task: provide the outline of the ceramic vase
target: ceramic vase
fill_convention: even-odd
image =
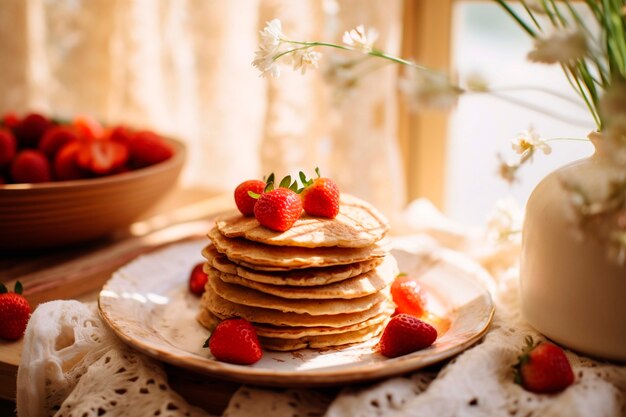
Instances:
[[[611,181],[622,181],[626,174],[626,167],[616,164],[609,156],[599,150],[597,143],[602,139],[597,133],[589,135],[596,146],[596,152],[590,157],[565,166],[550,174],[539,183],[528,200],[523,233],[520,279],[522,313],[529,323],[546,336],[559,344],[590,356],[619,361],[626,361],[626,263],[621,264],[608,256],[607,246],[581,230],[572,209],[571,201],[572,195],[564,186],[564,182],[581,185],[589,197],[600,200],[608,194]]]

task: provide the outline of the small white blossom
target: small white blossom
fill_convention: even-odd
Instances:
[[[497,172],[499,176],[510,184],[512,184],[517,181],[517,172],[520,167],[519,163],[505,161],[503,157],[498,154],[497,157],[499,161],[498,170]]]
[[[568,64],[585,56],[588,50],[587,41],[586,37],[582,32],[575,30],[560,30],[547,37],[541,38],[536,38],[534,42],[534,49],[528,53],[527,57],[530,61],[549,64],[559,63]]]
[[[281,23],[279,19],[274,19],[266,23],[266,24],[263,30],[259,32],[261,41],[259,47],[265,50],[275,50],[283,40],[287,40],[286,36],[282,33],[282,27]]]
[[[266,51],[262,49],[255,52],[255,58],[251,64],[258,69],[263,77],[270,75],[277,79],[280,75],[280,69],[274,58],[276,54],[271,51]]]
[[[318,62],[322,55],[321,53],[315,51],[310,48],[300,49],[295,51],[291,54],[291,61],[294,70],[300,69],[302,74],[305,74],[308,68],[318,68]]]
[[[372,51],[374,42],[378,39],[378,32],[374,29],[371,28],[366,31],[363,25],[359,25],[354,29],[345,32],[342,39],[345,44],[363,52],[367,53]]]
[[[515,200],[510,198],[497,201],[495,208],[488,219],[486,227],[487,237],[491,240],[500,243],[515,241],[519,241],[521,236],[521,232],[523,220],[523,211]]]
[[[540,150],[546,155],[550,154],[552,150],[551,146],[544,141],[534,130],[535,129],[531,128],[529,130],[521,133],[514,139],[512,141],[512,147],[517,153],[522,155],[526,153],[532,153],[536,150]]]
[[[447,77],[444,74],[415,69],[411,69],[405,72],[405,76],[399,80],[398,85],[401,92],[407,96],[414,110],[424,107],[447,109],[454,106],[463,92],[461,89],[451,84]]]

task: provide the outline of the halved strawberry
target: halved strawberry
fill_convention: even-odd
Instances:
[[[11,131],[7,129],[0,128],[0,167],[7,165],[12,161],[16,154],[17,148],[17,143],[15,138]]]
[[[419,318],[425,313],[426,299],[422,289],[417,280],[405,274],[400,274],[395,279],[391,286],[391,293],[393,300],[397,307],[396,312],[399,313],[409,314]]]
[[[78,136],[72,128],[68,126],[54,126],[47,130],[39,143],[39,149],[51,160],[53,160],[58,151],[67,143],[78,140]]]
[[[204,347],[208,347],[213,355],[220,361],[237,364],[250,365],[260,360],[263,354],[262,349],[255,330],[251,323],[244,319],[239,318],[225,319],[217,325],[211,336],[205,343]]]
[[[155,133],[150,131],[138,131],[132,138],[129,145],[130,159],[132,166],[139,168],[156,164],[172,157],[174,153],[173,148],[159,136]]]
[[[14,182],[19,183],[37,183],[51,181],[51,172],[50,165],[44,154],[37,150],[26,149],[18,153],[11,165],[11,176]]]
[[[79,136],[88,139],[97,139],[103,137],[104,133],[104,129],[100,123],[96,119],[91,116],[87,115],[77,115],[72,122],[72,124]]]
[[[124,166],[128,159],[128,152],[127,147],[119,143],[108,140],[92,140],[83,142],[77,157],[77,165],[80,167],[97,175],[105,175],[113,173]]]
[[[57,153],[54,160],[54,175],[57,180],[65,181],[82,179],[90,177],[90,173],[86,170],[80,167],[77,162],[78,157],[83,145],[80,140],[79,141],[71,142],[62,147]]]

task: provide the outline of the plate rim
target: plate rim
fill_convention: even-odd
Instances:
[[[236,382],[266,386],[283,387],[311,387],[334,386],[341,384],[376,380],[395,375],[402,375],[434,364],[457,355],[478,342],[488,331],[492,323],[496,307],[490,291],[476,280],[471,280],[466,277],[459,278],[470,282],[481,290],[481,295],[487,299],[490,314],[483,318],[484,322],[481,328],[465,340],[440,352],[423,356],[427,349],[394,358],[388,358],[380,362],[349,366],[341,365],[339,369],[331,367],[324,370],[314,369],[296,370],[279,370],[264,368],[258,368],[221,362],[208,357],[203,358],[173,345],[171,347],[181,352],[184,356],[175,356],[170,352],[162,349],[154,342],[135,338],[119,326],[102,306],[103,296],[113,276],[103,286],[98,296],[98,312],[103,321],[114,333],[128,345],[154,359],[209,376]],[[484,268],[470,258],[464,256],[464,261],[472,261],[474,267]],[[444,250],[442,259],[446,259]],[[137,257],[126,264],[134,262]],[[411,252],[401,248],[405,252]]]

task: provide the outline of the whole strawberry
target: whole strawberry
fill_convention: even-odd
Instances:
[[[266,184],[264,181],[256,180],[247,180],[240,184],[234,191],[234,197],[238,210],[245,216],[254,216],[254,207],[257,201],[258,200],[249,195],[249,192],[260,195],[264,191]]]
[[[338,187],[334,181],[328,178],[324,178],[320,177],[319,168],[315,168],[318,178],[304,182],[303,174],[300,174],[305,187],[301,193],[301,197],[303,202],[303,207],[306,213],[313,216],[317,216],[329,218],[335,218],[339,212],[339,200],[340,192]]]
[[[27,300],[21,295],[22,291],[22,284],[18,281],[15,285],[14,292],[9,292],[4,284],[0,283],[0,338],[10,340],[16,340],[23,336],[25,330],[31,313],[31,308]]]
[[[134,167],[139,168],[156,164],[172,157],[174,153],[174,149],[157,134],[150,131],[139,131],[130,139],[129,148],[130,159]]]
[[[200,295],[204,293],[205,289],[205,285],[208,279],[207,274],[203,271],[204,262],[202,262],[197,264],[193,267],[189,277],[189,289],[193,294]]]
[[[419,318],[425,313],[426,300],[422,289],[417,280],[405,274],[400,274],[395,279],[391,286],[391,293],[393,300],[397,307],[396,312],[400,314],[401,313],[409,314]]]
[[[204,347],[208,347],[215,358],[220,361],[237,364],[246,365],[250,365],[255,363],[261,359],[262,355],[262,349],[255,330],[251,323],[244,319],[238,318],[233,318],[224,320],[218,324],[208,340],[205,342]]]
[[[73,142],[78,140],[78,136],[74,130],[67,126],[54,126],[47,130],[40,141],[38,147],[51,161],[53,160],[59,150],[68,143]]]
[[[31,113],[26,116],[15,126],[14,131],[20,147],[29,147],[36,148],[42,136],[51,124],[48,118],[38,113]]]
[[[515,382],[520,384],[526,390],[537,393],[555,393],[563,390],[573,383],[574,379],[574,374],[570,364],[563,350],[559,347],[549,342],[541,342],[535,345],[531,336],[526,337],[526,345],[518,359],[520,361],[514,366],[515,372]]]
[[[385,328],[378,344],[381,354],[389,358],[397,357],[423,349],[433,344],[437,337],[437,332],[435,328],[413,316],[406,314],[399,314],[391,319]]]
[[[11,131],[7,129],[2,128],[0,131],[0,167],[7,165],[12,161],[15,156],[17,147],[17,143],[15,138]]]
[[[298,194],[290,189],[281,187],[261,194],[257,202],[254,207],[254,214],[259,223],[264,226],[273,230],[282,232],[291,228],[302,212],[302,202]]]
[[[10,171],[13,181],[17,183],[37,183],[51,181],[51,168],[48,160],[43,153],[37,150],[26,149],[17,154],[12,163]]]

